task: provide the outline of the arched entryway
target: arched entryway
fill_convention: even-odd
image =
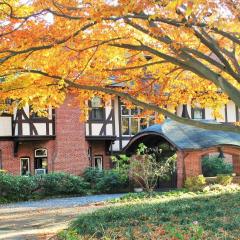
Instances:
[[[171,158],[172,160],[173,158],[173,164],[170,171],[169,172],[169,177],[168,177],[164,179],[159,179],[158,182],[157,187],[158,189],[167,188],[176,188],[177,186],[177,155],[176,153],[177,151],[176,147],[165,138],[159,134],[151,133],[153,134],[144,134],[138,137],[135,137],[133,141],[128,144],[125,148],[125,152],[129,155],[131,155],[135,154],[139,145],[139,144],[143,143],[147,148],[147,152],[151,154],[152,152],[156,156],[156,160],[159,161],[166,161]]]

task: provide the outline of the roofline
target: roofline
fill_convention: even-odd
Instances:
[[[164,135],[160,133],[153,131],[146,131],[144,132],[140,132],[134,136],[122,150],[123,152],[127,152],[126,151],[130,146],[132,144],[140,138],[145,136],[148,135],[152,135],[161,136],[163,138],[178,150],[181,151],[193,151],[206,150],[210,148],[219,147],[232,147],[239,148],[240,150],[240,146],[239,145],[231,144],[225,144],[213,145],[208,147],[200,148],[181,148],[174,143],[168,138]]]
[[[128,143],[122,150],[124,153],[128,149],[130,145],[140,138],[147,135],[155,135],[160,136],[168,142],[178,150],[182,150],[181,148],[174,143],[168,138],[164,135],[160,133],[158,133],[154,131],[143,131],[145,132],[140,132],[134,136],[133,137]]]
[[[239,148],[240,151],[240,147],[239,145],[231,144],[220,144],[218,145],[213,145],[208,147],[200,148],[190,148],[180,149],[183,151],[193,151],[206,150],[212,148],[221,147],[219,148],[224,147],[230,147]]]

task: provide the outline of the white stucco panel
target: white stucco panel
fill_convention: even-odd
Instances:
[[[11,117],[0,117],[0,136],[12,136],[12,124]]]

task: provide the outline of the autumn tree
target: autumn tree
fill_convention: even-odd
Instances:
[[[67,94],[71,92],[82,109],[86,109],[85,101],[96,94],[100,95],[104,98],[111,96],[119,96],[130,105],[137,105],[144,109],[146,114],[153,111],[157,112],[159,120],[165,116],[183,123],[209,129],[217,129],[240,132],[240,127],[205,123],[184,118],[175,115],[174,110],[178,105],[190,103],[194,106],[208,107],[213,109],[213,116],[220,118],[219,108],[231,99],[240,108],[240,95],[239,91],[240,81],[240,4],[239,0],[198,0],[194,1],[180,0],[87,0],[0,0],[0,75],[2,80],[0,86],[2,103],[7,98],[12,98],[12,106],[1,105],[2,109],[7,108],[20,107],[30,103],[35,111],[43,109],[48,105],[59,106],[64,100]]]

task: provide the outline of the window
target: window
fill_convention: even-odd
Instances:
[[[35,152],[34,165],[35,173],[40,171],[37,170],[45,169],[42,171],[46,173],[47,169],[47,149],[39,148],[41,149],[36,149]]]
[[[192,108],[192,119],[205,119],[205,110],[201,108]]]
[[[31,174],[30,173],[30,168],[29,164],[30,158],[28,157],[23,157],[21,158],[20,159],[20,173],[22,176],[27,175]]]
[[[129,135],[129,136],[137,134],[140,131],[146,128],[155,123],[155,119],[154,116],[150,116],[150,118],[148,119],[140,117],[136,117],[141,113],[142,110],[140,108],[128,109],[127,109],[125,105],[121,105],[121,129],[122,135]]]
[[[35,157],[47,157],[47,149],[36,149],[35,152]]]
[[[94,97],[91,101],[91,106],[90,104],[91,109],[90,114],[90,119],[93,120],[104,120],[104,111],[102,99],[98,97]]]
[[[93,166],[94,168],[98,168],[100,170],[104,169],[103,168],[103,157],[101,156],[94,156],[94,161]]]

